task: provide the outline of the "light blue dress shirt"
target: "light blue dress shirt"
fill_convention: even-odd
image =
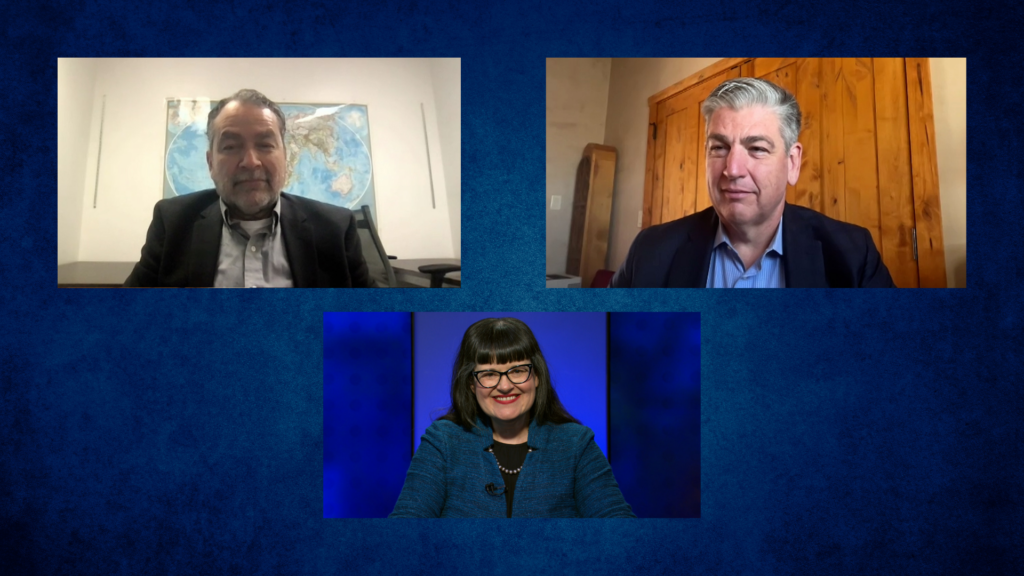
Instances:
[[[231,218],[226,205],[220,199],[220,208],[223,219],[221,242],[214,287],[293,287],[293,281],[280,224],[280,217],[282,202],[278,200],[270,218],[257,222],[246,222],[236,221]]]
[[[783,252],[782,231],[782,220],[781,218],[774,237],[766,251],[749,269],[745,269],[742,260],[734,248],[721,222],[720,221],[713,246],[706,287],[711,288],[785,288],[784,264],[782,257]]]

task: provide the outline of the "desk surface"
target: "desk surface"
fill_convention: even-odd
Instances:
[[[75,262],[58,266],[58,287],[121,287],[134,268],[136,262]],[[460,264],[460,259],[417,259],[395,260],[391,263],[397,277],[401,275],[403,280],[418,284],[424,279],[429,280],[429,275],[419,272],[418,267],[423,265],[445,263]],[[461,276],[460,272],[446,274],[445,286],[461,286]]]
[[[75,262],[58,266],[58,287],[121,287],[135,266],[135,262]]]

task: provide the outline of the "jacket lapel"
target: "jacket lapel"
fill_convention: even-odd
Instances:
[[[675,288],[700,288],[706,286],[711,254],[712,245],[717,227],[718,218],[713,209],[708,209],[698,215],[699,217],[689,231],[687,236],[677,248],[671,263],[667,280],[666,287]]]
[[[318,287],[317,260],[312,228],[306,220],[306,215],[302,213],[299,206],[286,195],[281,193],[281,223],[287,256],[295,288]]]
[[[193,227],[189,256],[188,286],[197,287],[213,287],[215,279],[220,246],[223,218],[219,212],[220,203],[216,200],[202,212]]]
[[[785,267],[786,287],[791,288],[809,288],[828,287],[825,271],[821,242],[814,237],[811,227],[807,224],[798,212],[789,209],[788,202],[784,211],[783,238],[783,247]]]

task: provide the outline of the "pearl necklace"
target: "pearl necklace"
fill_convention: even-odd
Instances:
[[[518,468],[513,470],[503,467],[494,452],[493,447],[488,447],[487,450],[489,452],[493,455],[498,466],[501,471],[510,475],[514,475],[519,473],[524,465],[522,465]],[[527,452],[528,453],[533,451],[533,449],[528,447]]]

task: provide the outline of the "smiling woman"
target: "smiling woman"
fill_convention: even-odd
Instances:
[[[479,320],[467,329],[453,367],[450,410],[427,429],[410,465],[402,492],[390,517],[636,517],[625,501],[606,459],[595,442],[593,431],[582,425],[566,411],[553,388],[545,359],[529,326],[515,318]]]

